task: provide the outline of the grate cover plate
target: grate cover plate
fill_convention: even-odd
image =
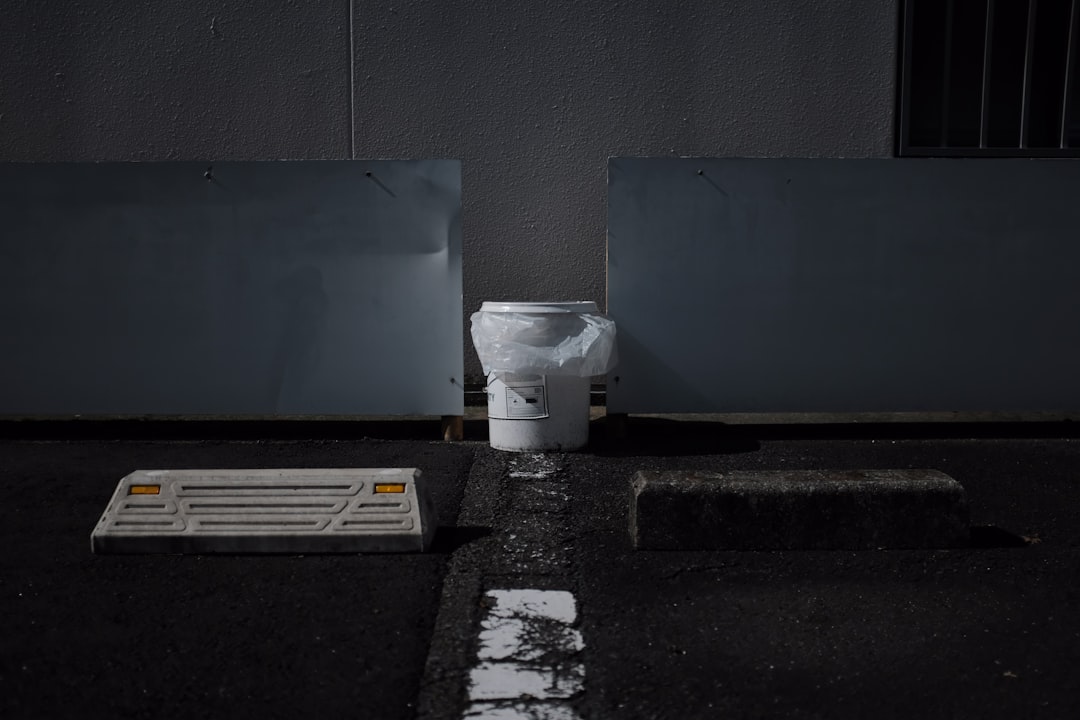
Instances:
[[[122,479],[90,538],[93,553],[317,553],[424,552],[430,547],[437,523],[436,513],[422,481],[420,470],[413,468],[381,468],[373,469],[145,470],[135,471]]]

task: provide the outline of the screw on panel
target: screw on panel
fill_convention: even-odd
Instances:
[[[396,194],[388,187],[376,177],[374,175],[372,171],[365,171],[364,175],[371,180],[390,196],[396,199]]]
[[[699,169],[696,174],[708,183],[716,190],[727,198],[730,194],[722,187],[705,173],[704,169]]]

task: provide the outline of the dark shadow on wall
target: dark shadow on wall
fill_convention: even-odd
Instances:
[[[602,456],[661,456],[741,453],[759,451],[762,442],[781,440],[883,440],[990,439],[1059,439],[1080,437],[1080,423],[1069,421],[1001,421],[871,422],[741,423],[735,424],[708,419],[694,420],[692,415],[678,419],[654,416],[605,416],[591,423],[589,451]]]
[[[997,526],[972,526],[969,530],[969,547],[977,549],[1010,548],[1021,548],[1041,542],[1036,538],[1018,535]]]
[[[650,417],[622,418],[607,416],[591,422],[589,451],[597,455],[607,457],[707,455],[755,452],[760,449],[760,441],[751,435],[739,432],[732,432],[733,426],[717,422],[699,422]]]
[[[157,441],[190,440],[251,441],[258,440],[402,440],[435,441],[442,439],[441,418],[341,419],[295,418],[267,419],[235,418],[205,419],[149,418],[12,419],[0,420],[0,438],[14,440],[138,440]],[[478,439],[471,436],[467,430],[466,439]]]

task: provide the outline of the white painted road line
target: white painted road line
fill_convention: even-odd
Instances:
[[[489,591],[486,596],[491,605],[481,624],[478,664],[470,673],[469,702],[464,717],[494,720],[577,720],[578,716],[571,707],[561,702],[582,692],[584,684],[584,667],[576,657],[585,647],[580,631],[573,627],[577,620],[576,600],[570,592],[526,589]]]
[[[478,656],[481,660],[498,661],[510,659],[520,662],[532,662],[540,660],[545,653],[556,652],[561,656],[570,657],[580,652],[584,646],[580,631],[572,627],[576,619],[576,604],[572,593],[560,591],[514,590],[493,590],[487,596],[496,602],[482,623]]]
[[[509,477],[516,479],[545,479],[555,474],[559,470],[555,461],[541,453],[523,455],[510,461]]]
[[[512,705],[499,705],[487,703],[473,705],[466,716],[470,720],[581,720],[580,716],[571,708],[565,705],[541,702],[519,703]]]
[[[497,700],[516,700],[524,696],[542,699],[569,699],[582,690],[583,672],[558,674],[554,668],[531,668],[517,662],[500,662],[498,663],[483,663],[471,672],[470,701]],[[571,670],[580,670],[580,666],[573,666]]]

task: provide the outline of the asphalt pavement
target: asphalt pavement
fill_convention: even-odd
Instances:
[[[550,455],[501,453],[485,445],[482,423],[467,422],[467,443],[438,443],[438,423],[0,423],[0,610],[0,713],[1,717],[305,717],[422,718],[495,717],[620,718],[883,717],[1060,718],[1080,716],[1080,443],[1072,423],[744,425],[633,419],[627,441],[606,441],[603,420],[593,422],[593,442],[586,452]],[[422,555],[302,556],[94,556],[88,536],[118,480],[136,468],[421,467],[435,496],[441,525],[433,553]],[[971,548],[945,550],[720,552],[634,551],[627,528],[631,477],[639,470],[767,470],[936,468],[959,480],[968,493],[973,525]],[[493,591],[563,592],[577,603],[573,624],[582,645],[535,653],[521,669],[553,668],[584,680],[564,693],[477,691],[478,669],[507,668],[514,658],[487,663],[480,636],[491,619]]]
[[[1025,433],[1034,428],[886,427],[818,429],[807,439],[798,431],[741,435],[743,447],[732,439],[731,452],[673,456],[640,455],[583,457],[578,467],[580,496],[578,560],[585,636],[590,642],[584,715],[597,718],[865,718],[1066,718],[1080,715],[1080,444],[1071,439],[998,437],[1002,432]],[[634,552],[625,532],[626,476],[640,469],[763,470],[891,468],[937,468],[965,486],[971,506],[974,546],[965,549],[807,552]],[[1046,428],[1050,434],[1070,434],[1071,427]]]
[[[120,478],[136,469],[324,467],[423,467],[441,514],[452,524],[475,449],[471,446],[411,441],[308,441],[128,440],[16,441],[0,443],[0,507],[4,507],[0,551],[0,718],[335,717],[412,718],[449,553],[446,536],[431,554],[346,556],[97,556],[90,553],[89,534]]]

